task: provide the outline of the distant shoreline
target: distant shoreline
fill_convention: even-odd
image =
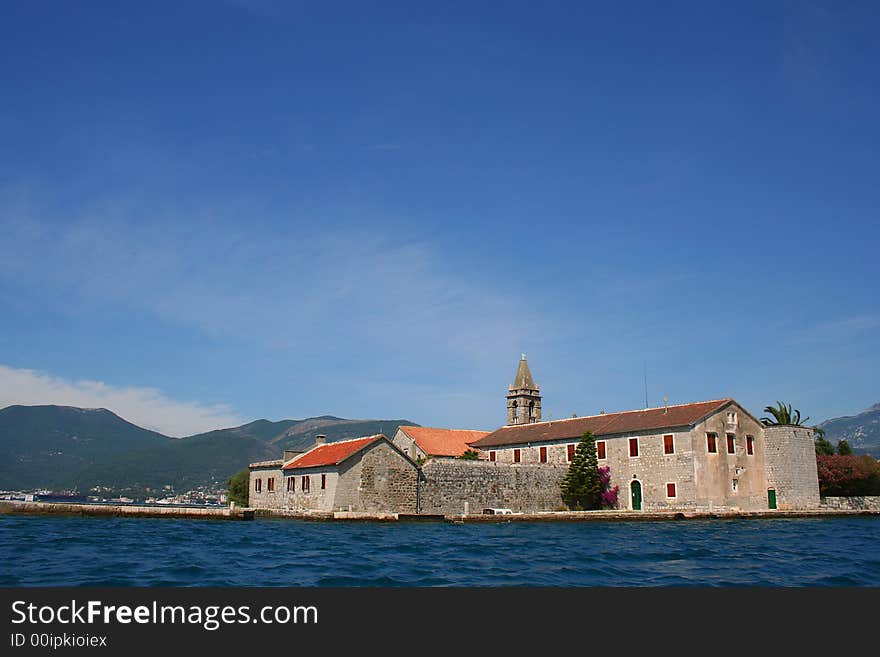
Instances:
[[[400,522],[445,522],[454,524],[473,523],[547,522],[634,521],[660,521],[722,519],[789,518],[872,516],[880,516],[880,509],[833,509],[738,511],[734,510],[702,511],[564,511],[499,515],[467,514],[446,515],[344,512],[302,513],[251,509],[238,507],[212,507],[150,506],[127,504],[83,504],[0,500],[0,515],[56,515],[102,517],[127,517],[230,520],[280,519],[319,521]]]

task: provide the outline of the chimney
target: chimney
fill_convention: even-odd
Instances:
[[[285,449],[283,459],[286,464],[290,459],[291,459],[303,453],[303,450],[299,449]]]
[[[317,434],[315,437],[315,446],[318,446],[323,445],[327,443],[327,439],[326,435],[322,434]]]

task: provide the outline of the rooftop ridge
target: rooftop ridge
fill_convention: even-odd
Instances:
[[[732,398],[721,398],[712,400],[696,401],[677,404],[670,404],[665,406],[651,407],[643,409],[635,409],[624,411],[616,411],[591,415],[573,417],[569,417],[515,425],[505,425],[496,430],[519,428],[526,426],[531,426],[587,419],[607,417],[613,415],[619,415],[631,413],[636,413],[648,411],[661,410],[667,408],[676,408],[700,404],[719,403],[732,401]]]

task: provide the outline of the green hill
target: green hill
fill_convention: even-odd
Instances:
[[[190,490],[202,486],[224,486],[229,476],[255,461],[279,458],[285,448],[303,449],[313,444],[315,435],[324,434],[332,441],[384,432],[391,437],[400,424],[414,424],[407,420],[353,420],[329,416],[276,422],[259,420],[237,427],[218,430],[177,439],[138,427],[105,409],[85,409],[55,406],[11,406],[0,410],[0,490],[31,490],[36,489],[65,490],[76,489],[84,494],[95,485],[130,494],[158,491],[169,485],[176,491]]]

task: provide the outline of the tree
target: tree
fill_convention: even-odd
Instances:
[[[239,505],[247,507],[249,503],[249,471],[246,467],[228,479],[227,486],[227,501],[234,502]]]
[[[831,456],[835,454],[834,447],[831,442],[826,439],[822,436],[818,436],[815,441],[815,451],[817,455]]]
[[[615,506],[617,502],[618,488],[610,489],[610,469],[606,467],[599,468],[595,441],[592,432],[587,431],[583,435],[576,449],[570,465],[561,485],[561,494],[563,501],[569,509],[586,510]]]
[[[873,496],[880,495],[880,462],[867,455],[859,457],[854,455],[820,455],[816,458],[820,492],[820,496]]]
[[[477,451],[471,449],[467,449],[459,458],[463,460],[478,460],[479,456]]]
[[[837,454],[843,456],[850,456],[854,454],[853,450],[847,440],[843,439],[838,442],[837,450]]]
[[[776,406],[766,406],[764,412],[769,413],[773,418],[765,417],[761,418],[761,422],[766,426],[781,425],[788,425],[803,426],[804,423],[809,420],[809,417],[801,418],[800,411],[796,409],[792,410],[791,404],[785,405],[782,401],[777,401]]]

